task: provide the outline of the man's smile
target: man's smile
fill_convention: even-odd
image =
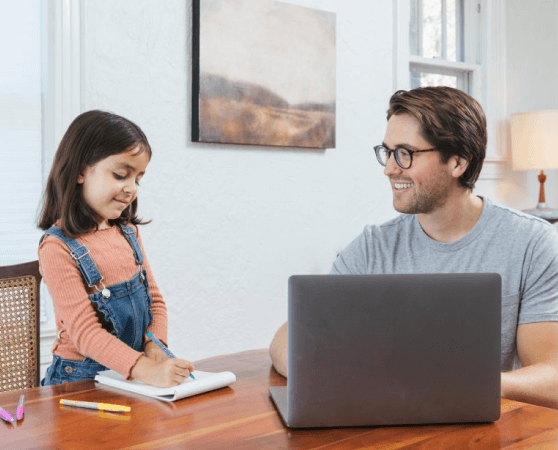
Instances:
[[[393,186],[396,190],[406,189],[412,187],[412,184],[410,183],[394,183]]]

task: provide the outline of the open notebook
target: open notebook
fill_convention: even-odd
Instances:
[[[231,372],[227,372],[214,373],[198,371],[192,372],[196,379],[189,378],[181,384],[177,386],[166,388],[161,388],[148,385],[137,380],[127,381],[121,375],[114,371],[109,370],[99,372],[95,377],[95,380],[102,384],[144,395],[164,401],[171,402],[184,398],[196,395],[231,385],[236,381],[236,376]]]

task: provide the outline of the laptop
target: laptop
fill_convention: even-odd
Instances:
[[[270,395],[287,427],[298,428],[487,422],[496,421],[500,415],[501,284],[500,274],[476,274],[323,275],[293,275],[288,280],[288,375],[286,387],[270,387]]]

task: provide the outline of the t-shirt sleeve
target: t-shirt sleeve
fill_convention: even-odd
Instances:
[[[71,255],[69,248],[58,238],[46,235],[38,250],[41,275],[53,301],[55,313],[67,332],[61,333],[60,340],[70,339],[77,351],[81,354],[89,357],[128,378],[133,367],[141,355],[102,327],[95,310],[89,298],[87,289],[77,265]],[[57,349],[55,345],[53,352]]]
[[[160,291],[150,267],[146,253],[140,236],[138,231],[137,235],[139,244],[144,258],[144,265],[147,275],[147,279],[149,286],[149,293],[152,299],[151,309],[153,314],[153,319],[152,324],[148,327],[147,332],[152,332],[156,337],[167,345],[168,343],[168,321],[166,304]],[[146,342],[150,339],[146,336]]]
[[[365,228],[363,232],[355,239],[343,250],[340,253],[334,262],[330,271],[330,275],[354,275],[367,274],[368,272],[369,249],[368,242],[370,235],[368,228]]]
[[[523,273],[525,279],[521,287],[521,297],[518,324],[548,321],[558,321],[558,234],[554,228],[547,226],[533,239],[532,251],[526,255],[527,259]]]

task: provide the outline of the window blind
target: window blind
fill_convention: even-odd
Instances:
[[[0,53],[2,71],[0,69],[0,265],[16,264],[37,259],[37,251],[38,241],[42,233],[37,229],[36,221],[42,190],[42,111],[41,48],[41,3],[34,0],[19,0],[11,3],[10,14],[0,14]],[[42,321],[46,320],[45,308],[41,308]]]

